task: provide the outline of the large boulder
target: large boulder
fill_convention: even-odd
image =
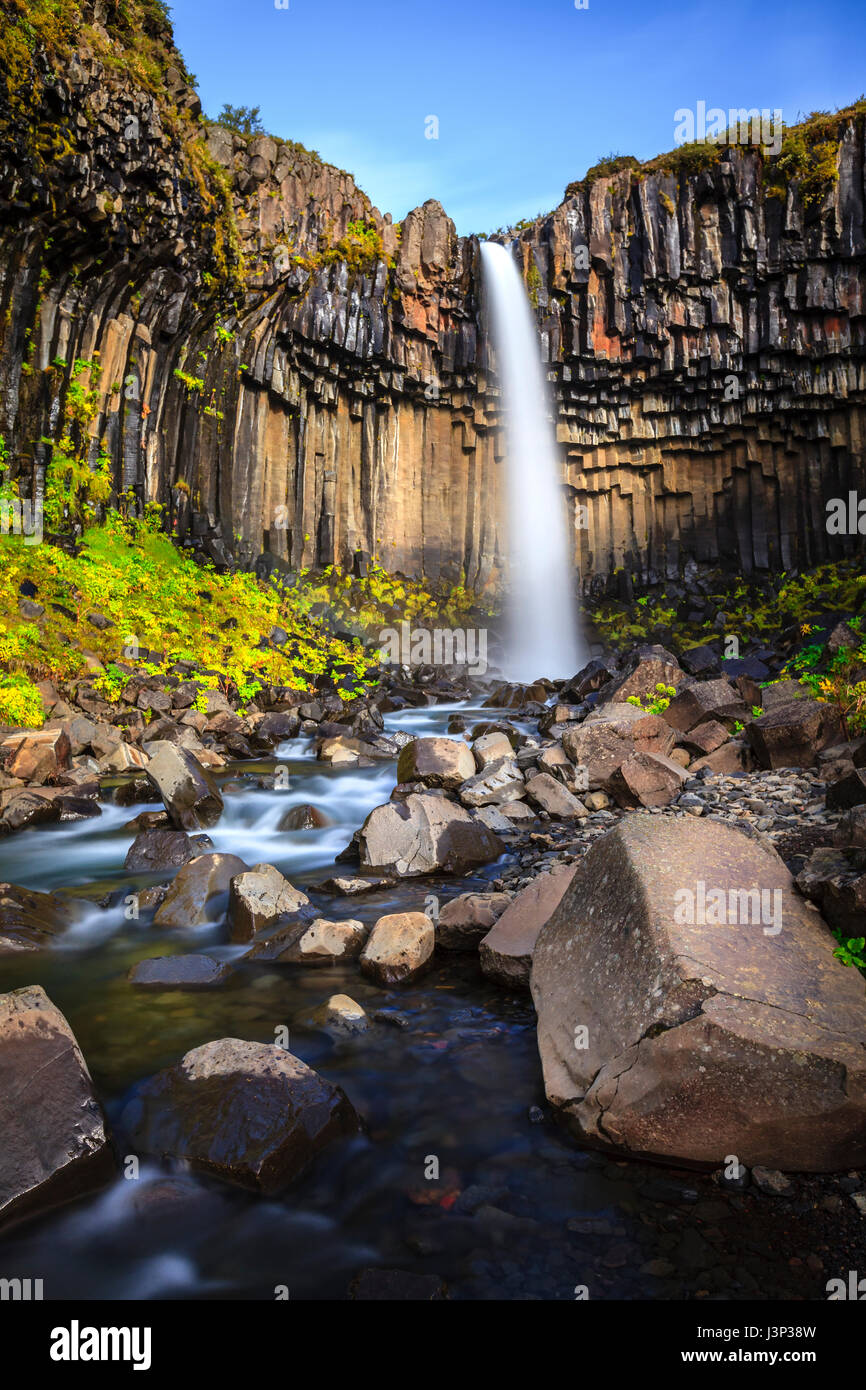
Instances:
[[[150,760],[147,766],[147,777],[159,792],[173,825],[178,829],[187,830],[206,829],[217,823],[223,811],[222,797],[212,777],[188,749],[163,741],[157,741],[150,746]]]
[[[403,877],[439,872],[461,874],[496,859],[504,852],[505,846],[493,832],[472,818],[466,809],[442,796],[430,794],[410,794],[403,803],[390,802],[373,809],[358,834],[361,866],[392,871]]]
[[[380,984],[407,983],[416,977],[425,967],[433,954],[435,946],[435,930],[432,920],[425,914],[418,911],[385,915],[377,920],[363,950],[360,962],[362,972]]]
[[[0,886],[0,955],[31,951],[50,946],[58,934],[68,929],[72,923],[72,915],[67,905],[52,894],[39,892],[3,882]]]
[[[0,1225],[28,1216],[93,1191],[110,1180],[115,1168],[104,1117],[95,1095],[87,1067],[68,1022],[39,986],[32,986],[0,996]]]
[[[154,925],[159,927],[182,928],[201,925],[212,920],[216,901],[228,892],[232,878],[246,870],[244,862],[233,854],[210,853],[198,856],[180,869],[154,917]]]
[[[309,899],[302,891],[295,888],[275,866],[262,863],[231,879],[228,909],[228,917],[232,942],[245,943],[277,922],[280,917],[297,913],[309,904]]]
[[[479,958],[484,973],[499,983],[509,987],[528,988],[534,950],[541,929],[546,924],[574,877],[576,866],[567,866],[542,874],[527,886],[512,902],[480,943]]]
[[[841,720],[838,708],[828,703],[807,699],[799,699],[774,707],[748,725],[746,733],[759,765],[768,769],[791,767],[812,767],[816,765],[819,751],[837,742],[842,735]]]
[[[721,823],[634,814],[593,845],[537,942],[531,979],[546,1092],[582,1139],[674,1162],[718,1167],[732,1153],[742,1162],[786,1170],[827,1171],[862,1166],[866,1159],[866,986],[860,974],[834,960],[835,941],[818,914],[797,895],[786,867],[767,843]]]
[[[465,742],[442,737],[423,737],[415,739],[402,748],[398,759],[397,778],[400,783],[422,783],[431,787],[455,790],[476,772],[476,765],[472,751]]]
[[[187,1053],[182,1060],[142,1085],[123,1111],[121,1123],[139,1152],[186,1161],[192,1169],[267,1194],[278,1192],[296,1178],[320,1151],[339,1136],[357,1130],[357,1116],[342,1090],[330,1084],[291,1053],[274,1045],[228,1038],[208,1043]]]

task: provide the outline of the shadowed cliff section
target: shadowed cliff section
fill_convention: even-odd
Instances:
[[[0,96],[0,430],[24,491],[40,486],[76,362],[98,359],[101,408],[93,427],[93,456],[108,451],[117,491],[168,505],[179,536],[195,533],[218,562],[231,550],[247,564],[265,547],[297,564],[346,563],[359,548],[391,568],[488,585],[502,569],[498,526],[502,439],[499,399],[481,330],[478,241],[459,237],[440,205],[430,201],[396,226],[341,172],[296,144],[265,136],[248,139],[206,122],[157,0],[55,7],[13,1],[3,19]],[[854,107],[821,128],[822,178],[790,158],[770,168],[756,149],[713,149],[595,173],[571,187],[559,209],[520,232],[515,243],[537,314],[556,402],[578,563],[585,586],[612,583],[619,568],[643,582],[677,571],[686,559],[754,568],[790,568],[849,551],[856,539],[829,537],[823,523],[826,500],[864,483],[864,117]]]

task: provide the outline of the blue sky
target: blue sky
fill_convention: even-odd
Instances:
[[[351,171],[379,209],[399,219],[427,198],[438,197],[463,233],[488,231],[557,206],[567,184],[608,152],[630,153],[644,159],[674,146],[674,111],[697,106],[781,108],[788,123],[813,109],[831,109],[852,101],[866,88],[866,0],[715,0],[644,0],[588,0],[588,9],[578,11],[573,0],[289,0],[289,9],[277,9],[273,0],[173,0],[175,33],[210,116],[225,103],[259,105],[267,129],[318,150],[323,158]],[[439,139],[425,139],[425,121],[438,117]]]

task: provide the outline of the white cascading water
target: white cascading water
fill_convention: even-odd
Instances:
[[[509,582],[505,674],[513,680],[530,681],[539,677],[563,678],[575,674],[589,659],[580,629],[574,574],[554,428],[549,411],[536,324],[519,270],[507,247],[484,241],[481,247],[506,427]]]

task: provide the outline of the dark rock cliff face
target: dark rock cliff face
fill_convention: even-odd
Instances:
[[[263,136],[249,140],[199,122],[198,100],[176,64],[163,69],[156,92],[119,66],[109,4],[87,6],[75,53],[60,65],[36,48],[35,111],[22,112],[0,89],[0,430],[17,470],[38,490],[76,360],[97,360],[102,405],[92,442],[111,456],[116,488],[168,506],[179,534],[207,531],[216,556],[224,546],[248,564],[265,547],[297,564],[347,562],[361,548],[391,568],[489,585],[500,573],[501,406],[487,351],[477,241],[459,238],[441,206],[430,201],[395,227],[345,175],[297,146]],[[750,571],[801,566],[850,549],[858,539],[827,535],[825,502],[866,484],[866,395],[864,122],[840,121],[838,179],[807,205],[795,179],[781,198],[764,191],[761,152],[736,148],[697,174],[628,169],[574,186],[556,212],[520,232],[514,243],[534,303],[554,398],[578,565],[585,588],[624,568],[642,583],[678,571],[689,558]]]

